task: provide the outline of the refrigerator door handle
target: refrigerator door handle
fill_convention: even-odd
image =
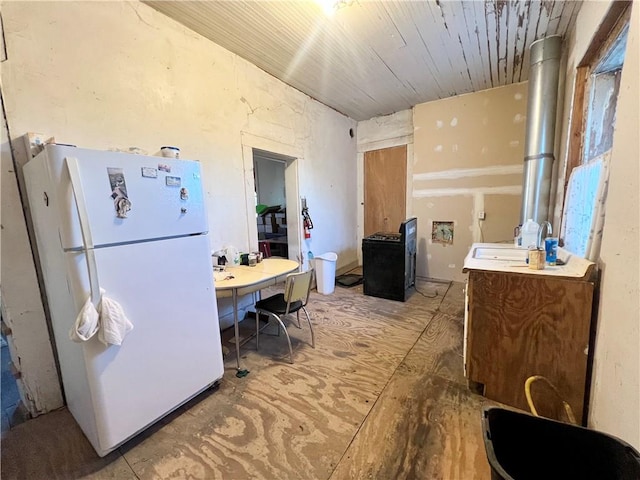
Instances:
[[[77,158],[71,157],[65,157],[66,163],[69,172],[72,189],[78,213],[80,227],[82,235],[87,266],[91,293],[91,301],[97,309],[101,297],[93,243],[84,193],[81,184],[78,162]]]

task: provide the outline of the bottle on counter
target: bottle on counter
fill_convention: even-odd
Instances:
[[[521,247],[526,248],[534,247],[535,248],[539,248],[538,244],[539,224],[531,219],[528,219],[523,225],[521,229]]]
[[[557,264],[557,258],[558,238],[550,237],[546,237],[545,241],[546,261],[548,264],[553,266]]]

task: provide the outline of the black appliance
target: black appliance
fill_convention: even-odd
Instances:
[[[362,242],[363,262],[363,294],[373,296],[405,302],[409,295],[411,287],[415,285],[416,258],[417,228],[417,217],[412,217],[402,222],[399,229],[399,233],[391,232],[378,232],[364,238]]]

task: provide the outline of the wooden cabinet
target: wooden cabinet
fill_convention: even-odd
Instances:
[[[478,387],[486,397],[529,412],[524,388],[525,382],[531,375],[543,375],[555,385],[563,399],[571,406],[578,422],[585,423],[585,403],[587,398],[590,363],[589,348],[597,273],[592,264],[582,278],[577,278],[498,271],[470,270],[467,289],[468,302],[465,361],[466,372],[469,382]],[[552,396],[554,391],[537,391],[536,408],[541,406],[550,412],[544,415],[562,420],[554,406],[559,403]]]

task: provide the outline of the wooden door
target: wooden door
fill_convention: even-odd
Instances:
[[[402,221],[406,220],[406,186],[407,164],[407,146],[400,146],[365,152],[364,158],[364,237],[380,231],[397,232]]]

